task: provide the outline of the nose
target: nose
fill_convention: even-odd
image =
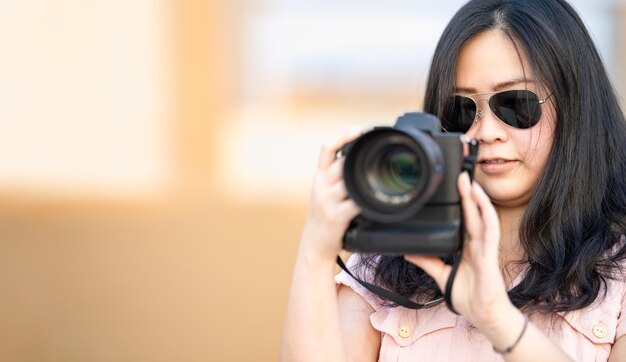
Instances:
[[[470,128],[466,133],[466,135],[477,140],[482,143],[492,143],[498,141],[505,141],[508,139],[508,135],[506,131],[506,125],[501,121],[497,117],[490,108],[487,99],[477,100],[477,107],[476,118]]]

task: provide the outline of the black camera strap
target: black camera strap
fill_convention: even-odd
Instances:
[[[340,256],[337,256],[336,262],[340,268],[370,292],[406,308],[413,309],[421,309],[434,306],[442,302],[442,297],[423,304],[415,302],[405,297],[388,290],[362,280],[356,277],[346,266]],[[464,245],[464,239],[465,233],[463,212],[461,207],[461,215],[460,230],[461,230],[459,251],[455,253],[452,263],[452,268],[445,287],[444,298],[447,307],[455,314],[460,314],[454,309],[451,298],[453,283],[460,263],[462,258],[462,253]],[[469,152],[463,163],[463,171],[467,171],[472,181],[473,175],[478,152],[478,141],[462,136],[461,141],[469,145]]]
[[[406,308],[413,309],[421,309],[438,304],[443,300],[439,298],[424,304],[414,302],[407,298],[371,283],[366,282],[358,278],[354,275],[351,272],[345,265],[343,261],[340,256],[338,256],[336,261],[340,268],[344,271],[354,279],[365,288],[369,291],[377,295],[393,302],[397,304]]]
[[[444,295],[444,299],[449,310],[456,314],[460,314],[454,309],[452,302],[452,289],[455,277],[458,270],[458,267],[462,259],[462,254],[464,247],[465,232],[463,208],[461,208],[460,228],[461,232],[460,239],[460,246],[459,250],[455,255],[452,264],[452,268],[446,284]],[[467,171],[471,181],[473,180],[476,158],[477,160],[478,148],[478,141],[462,135],[461,141],[467,144],[469,148],[469,152],[467,157],[465,157],[463,164],[463,171]]]

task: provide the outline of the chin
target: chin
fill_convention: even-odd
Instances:
[[[515,207],[527,205],[530,199],[530,195],[528,193],[520,192],[520,187],[514,185],[511,181],[505,182],[486,182],[484,183],[477,179],[478,183],[482,186],[494,205],[509,207]]]

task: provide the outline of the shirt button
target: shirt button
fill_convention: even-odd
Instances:
[[[602,338],[606,336],[607,332],[607,330],[605,326],[601,323],[597,323],[599,324],[594,325],[592,331],[595,337],[596,336],[598,338]]]
[[[408,338],[411,334],[411,330],[409,326],[405,324],[401,324],[398,329],[398,333],[400,337],[404,338]]]

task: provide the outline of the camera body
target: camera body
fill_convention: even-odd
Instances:
[[[379,253],[388,255],[407,254],[418,254],[444,256],[452,254],[461,247],[461,222],[462,218],[460,197],[457,187],[457,177],[463,170],[465,158],[461,133],[441,132],[441,123],[436,116],[424,113],[408,113],[398,118],[394,127],[375,127],[344,147],[341,152],[345,156],[344,181],[350,198],[355,201],[362,211],[351,223],[344,235],[344,249],[351,251]]]

